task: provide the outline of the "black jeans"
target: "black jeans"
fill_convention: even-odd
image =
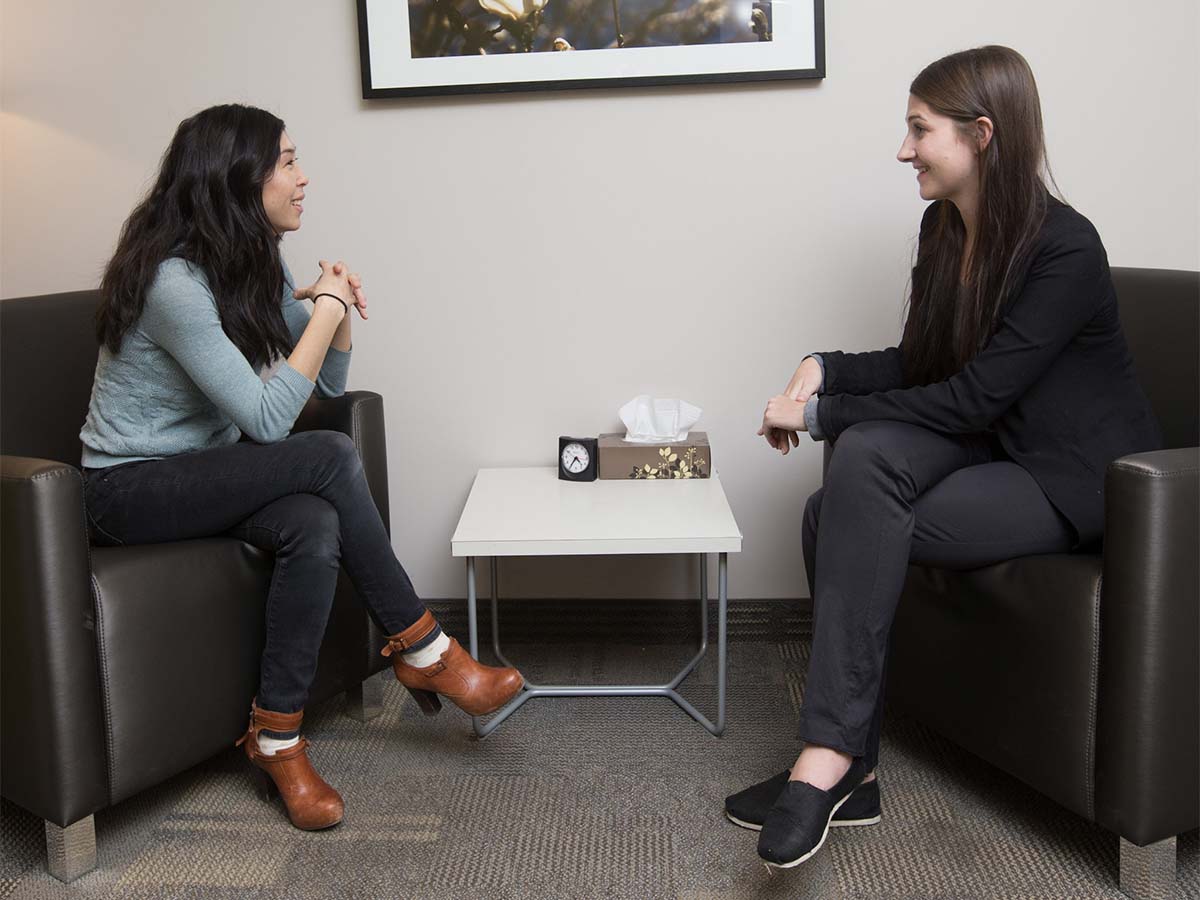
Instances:
[[[890,421],[869,421],[847,428],[836,441],[823,487],[809,498],[804,514],[803,549],[813,607],[813,643],[799,728],[802,740],[865,758],[869,772],[877,763],[888,638],[909,562],[950,569],[970,569],[1024,555],[1069,551],[1075,542],[1074,528],[1051,504],[1031,475],[1005,455],[995,438],[986,434],[946,435],[914,425]]]
[[[261,708],[284,713],[296,712],[305,706],[334,595],[340,562],[374,620],[387,635],[400,632],[426,612],[394,550],[370,493],[357,449],[349,436],[333,431],[300,432],[272,445],[243,442],[221,448],[85,471],[85,498],[93,542],[102,545],[143,544],[222,535],[237,537],[276,556],[266,607],[266,637],[257,702]],[[437,629],[416,647],[432,641],[441,632]]]

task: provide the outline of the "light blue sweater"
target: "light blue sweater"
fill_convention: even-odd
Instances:
[[[79,436],[83,443],[82,466],[98,468],[236,444],[243,432],[258,443],[272,443],[286,438],[315,386],[319,397],[339,396],[344,392],[351,353],[329,347],[315,384],[284,360],[270,378],[265,381],[223,332],[216,305],[203,272],[177,257],[163,261],[147,294],[141,316],[125,334],[118,355],[101,346],[87,418]],[[294,282],[285,264],[282,309],[291,337],[298,342],[311,317],[305,305],[292,297]]]

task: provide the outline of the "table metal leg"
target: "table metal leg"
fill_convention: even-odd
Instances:
[[[502,665],[515,668],[517,667],[506,658],[500,647],[499,634],[498,589],[498,559],[494,556],[491,560],[491,594],[492,638],[493,652]]]
[[[727,612],[727,553],[720,553],[718,561],[719,612],[718,627],[718,687],[717,717],[715,725],[675,690],[696,667],[708,649],[708,597],[707,556],[700,554],[701,643],[697,653],[668,683],[649,685],[540,685],[526,682],[525,690],[485,722],[481,717],[472,717],[475,732],[480,738],[488,735],[528,700],[538,697],[627,696],[662,696],[670,699],[713,734],[718,736],[723,733],[725,718]],[[468,612],[471,655],[478,660],[478,631],[476,607],[476,581],[475,558],[468,558]],[[499,642],[498,582],[497,559],[491,559],[492,595],[492,636],[494,653],[503,665],[512,665],[504,655]]]
[[[478,634],[476,600],[476,561],[474,557],[466,557],[468,592],[467,600],[468,604],[469,649],[472,657],[478,660]]]
[[[727,669],[727,638],[728,598],[727,583],[728,579],[727,566],[727,553],[721,552],[719,556],[718,586],[719,594],[718,619],[718,717],[714,733],[719,735],[723,732],[725,725]]]
[[[473,658],[479,659],[478,636],[476,558],[467,557],[468,602],[468,622],[470,653]],[[528,692],[524,692],[519,695],[491,719],[487,722],[481,717],[473,716],[472,721],[475,733],[480,737],[484,737],[493,730],[529,698]],[[496,561],[494,556],[491,561],[492,567],[492,588],[493,642],[498,639],[496,569]]]

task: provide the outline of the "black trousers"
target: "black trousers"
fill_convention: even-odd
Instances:
[[[877,763],[888,639],[909,562],[950,569],[970,569],[1020,556],[1068,551],[1075,542],[1074,528],[1052,505],[1030,474],[1008,458],[992,435],[947,435],[905,423],[872,420],[847,428],[836,441],[823,487],[809,498],[804,514],[803,550],[813,605],[813,643],[799,728],[801,740],[865,758],[869,772]]]
[[[261,664],[258,706],[272,711],[290,713],[303,709],[316,668],[318,653],[334,597],[339,566],[343,567],[371,616],[386,634],[397,633],[418,620],[425,610],[396,555],[369,490],[357,449],[348,435],[331,431],[300,432],[272,445],[243,442],[219,448],[86,471],[85,503],[95,544],[142,544],[230,534],[276,555],[266,607],[266,640]],[[437,629],[416,648],[438,637]]]

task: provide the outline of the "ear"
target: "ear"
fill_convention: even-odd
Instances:
[[[993,123],[989,117],[981,116],[976,119],[974,123],[976,131],[976,141],[978,150],[981,152],[990,144],[994,131]]]

